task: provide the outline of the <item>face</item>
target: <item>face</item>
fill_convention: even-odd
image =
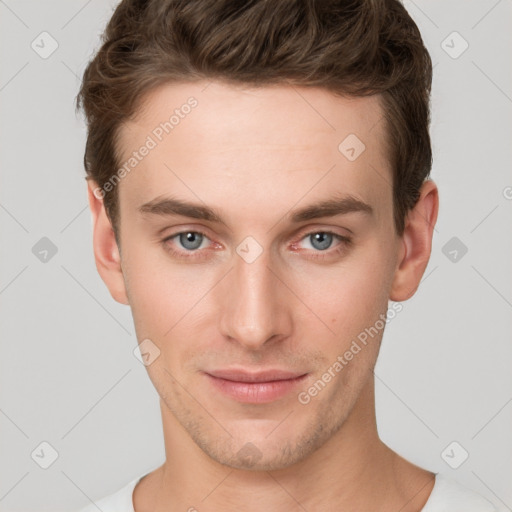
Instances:
[[[139,342],[149,339],[154,359],[146,368],[167,412],[210,458],[236,468],[279,469],[303,460],[338,432],[350,414],[375,365],[400,249],[393,222],[392,179],[383,140],[385,135],[378,98],[339,98],[321,89],[278,86],[255,89],[212,83],[165,85],[149,95],[137,118],[122,126],[119,158],[125,163],[138,150],[137,165],[118,183],[122,278]],[[362,339],[372,326],[378,331],[363,344]]]

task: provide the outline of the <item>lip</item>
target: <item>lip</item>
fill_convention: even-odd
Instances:
[[[287,395],[303,381],[308,373],[292,372],[283,370],[275,369],[253,372],[245,370],[235,369],[223,369],[205,372],[206,377],[215,388],[231,398],[239,402],[256,404],[269,403],[279,399]]]

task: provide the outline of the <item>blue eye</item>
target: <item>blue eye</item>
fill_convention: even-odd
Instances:
[[[316,249],[322,251],[328,249],[332,245],[333,239],[333,234],[326,232],[319,232],[317,233],[313,233],[308,235],[312,246]]]
[[[177,260],[186,260],[190,262],[198,262],[206,261],[213,256],[213,251],[223,247],[211,241],[207,235],[201,232],[191,230],[179,232],[165,238],[162,242],[166,251]],[[312,231],[302,236],[296,243],[292,244],[293,249],[299,249],[305,258],[315,260],[332,261],[337,258],[343,256],[350,247],[352,243],[351,239],[345,236],[329,231]]]
[[[176,235],[171,238],[179,237],[179,243],[186,249],[192,251],[198,249],[201,245],[204,239],[204,235],[197,232],[191,231],[189,232],[183,232]]]
[[[210,253],[215,249],[209,245],[213,245],[207,235],[201,232],[191,230],[179,232],[165,238],[162,243],[166,251],[177,260],[196,262],[204,261],[212,256]]]
[[[332,261],[339,257],[343,256],[350,247],[352,243],[351,238],[329,231],[313,231],[306,234],[297,242],[293,244],[294,249],[298,249],[305,250],[305,257],[312,260],[323,261]]]

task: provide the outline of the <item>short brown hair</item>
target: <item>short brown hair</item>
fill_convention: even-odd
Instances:
[[[136,114],[141,100],[151,89],[166,83],[205,80],[216,80],[260,86],[278,84],[321,87],[336,94],[358,96],[379,94],[386,124],[388,156],[393,173],[394,220],[398,235],[403,233],[407,211],[416,204],[421,186],[430,173],[432,158],[429,130],[430,116],[429,105],[432,76],[432,63],[417,27],[399,0],[123,0],[117,7],[104,32],[100,49],[85,70],[76,108],[83,107],[88,125],[84,162],[87,178],[93,178],[101,189],[115,173],[119,164],[117,138],[121,124]],[[118,195],[115,188],[104,195],[104,204],[117,238],[118,216]]]

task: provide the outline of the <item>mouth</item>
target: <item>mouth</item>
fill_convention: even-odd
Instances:
[[[235,369],[227,369],[205,372],[204,374],[208,379],[212,386],[223,394],[239,402],[246,403],[259,404],[270,403],[284,397],[293,391],[305,379],[308,374],[275,369],[255,372]]]

